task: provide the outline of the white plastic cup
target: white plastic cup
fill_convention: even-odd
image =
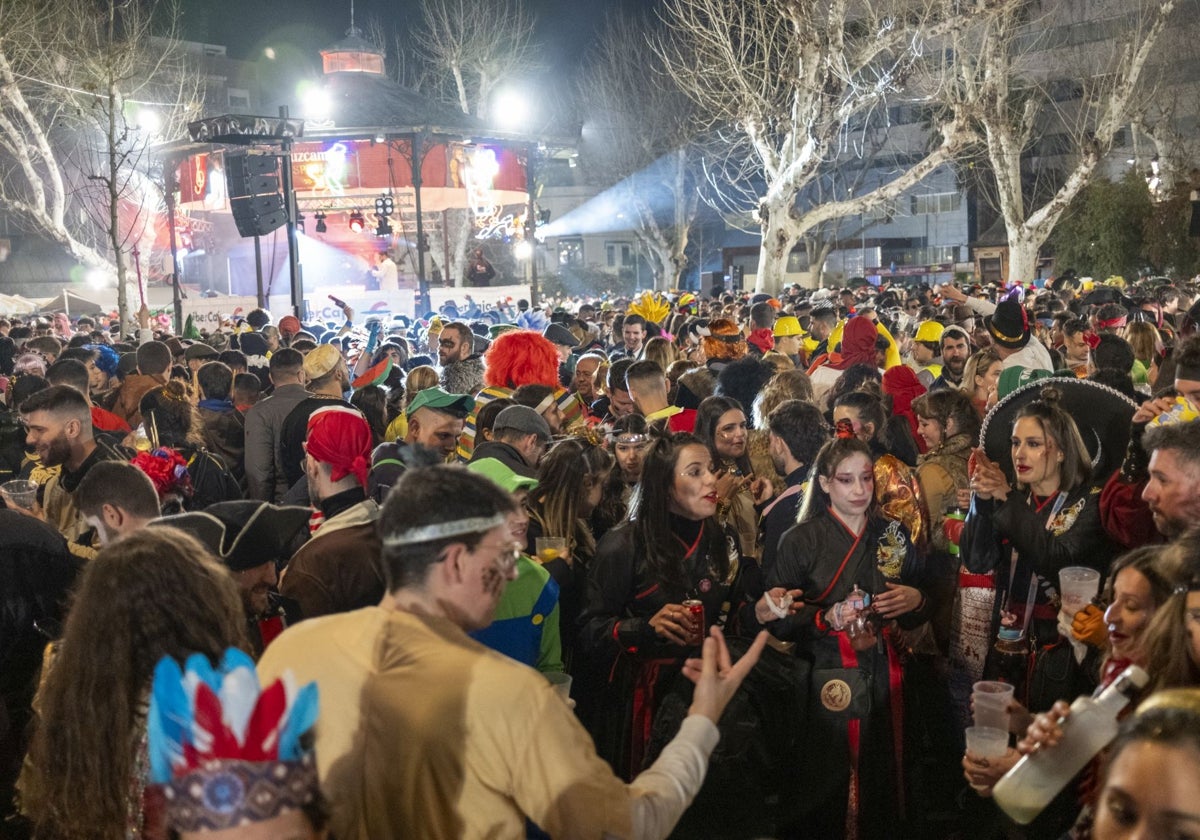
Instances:
[[[548,672],[543,674],[564,702],[569,702],[572,682],[572,676],[563,672]]]
[[[972,697],[974,721],[975,727],[982,727],[1000,729],[1007,732],[1010,724],[1010,715],[1008,708],[1014,696],[1014,685],[997,681],[981,681],[974,684]]]
[[[1071,617],[1083,609],[1097,596],[1100,580],[1100,572],[1090,567],[1064,567],[1059,573],[1059,587],[1062,611]]]
[[[35,504],[38,486],[36,482],[25,480],[11,480],[0,485],[0,490],[12,505],[27,510],[32,510]]]
[[[1009,741],[1009,734],[1007,730],[994,727],[976,725],[965,729],[966,750],[976,758],[981,759],[999,758],[1006,753]]]

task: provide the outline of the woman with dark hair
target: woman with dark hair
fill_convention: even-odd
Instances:
[[[746,413],[738,401],[729,397],[715,396],[702,400],[696,414],[695,434],[707,447],[719,473],[718,490],[720,503],[719,516],[722,522],[732,526],[738,535],[742,556],[756,560],[761,556],[758,545],[758,516],[756,505],[762,504],[772,495],[773,489],[768,479],[754,475],[748,453],[749,429]]]
[[[610,529],[626,518],[632,493],[641,476],[646,450],[650,442],[645,417],[639,414],[631,414],[617,420],[609,436],[609,443],[615,464],[604,485],[600,501],[592,515],[591,522],[593,532],[599,540]]]
[[[951,641],[951,691],[962,718],[966,717],[971,686],[989,666],[985,659],[1000,626],[1028,627],[1028,637],[1051,641],[1059,636],[1058,572],[1066,566],[1086,566],[1106,573],[1115,550],[1100,524],[1099,485],[1092,480],[1092,463],[1075,421],[1059,404],[1060,391],[1050,386],[1041,389],[1038,398],[1017,409],[1011,427],[1011,456],[1016,482],[1015,487],[1002,467],[980,450],[975,451],[976,467],[970,482],[974,494],[961,541],[961,558],[966,571],[976,579],[991,579],[997,592],[989,621],[981,622],[959,610]],[[988,588],[977,580],[974,588]],[[994,417],[989,423],[1006,421]]]
[[[802,605],[789,615],[784,604],[758,604],[755,615],[777,639],[797,643],[796,652],[813,664],[814,714],[806,729],[812,734],[805,753],[819,757],[820,772],[811,771],[811,794],[805,814],[794,814],[806,837],[882,837],[895,835],[898,822],[903,736],[899,697],[891,695],[899,686],[901,669],[895,623],[910,629],[925,620],[926,598],[914,584],[920,571],[920,557],[904,525],[885,518],[875,500],[872,452],[843,420],[836,438],[823,446],[817,456],[796,526],[784,534],[766,584],[772,592],[801,590]]]
[[[494,424],[499,413],[506,408],[517,404],[515,400],[508,398],[499,398],[489,402],[479,410],[476,416],[476,436],[480,446],[492,440]]]
[[[922,395],[912,402],[912,408],[918,424],[918,431],[927,451],[918,460],[917,475],[930,515],[932,525],[931,540],[936,551],[948,552],[950,544],[942,526],[946,515],[966,505],[959,505],[960,494],[969,494],[970,484],[967,472],[968,460],[979,434],[980,422],[969,397],[963,391],[941,390]]]
[[[355,390],[351,397],[350,404],[361,411],[368,422],[372,435],[372,448],[383,442],[387,426],[387,391],[378,385],[366,385]]]
[[[657,437],[649,446],[628,520],[609,531],[599,543],[588,577],[586,602],[580,619],[579,656],[590,669],[611,675],[594,720],[587,721],[599,753],[627,780],[641,770],[650,725],[664,689],[696,651],[711,624],[723,624],[735,597],[735,584],[741,563],[735,535],[717,521],[717,475],[708,448],[696,437],[684,434]]]
[[[839,396],[833,405],[833,423],[845,420],[851,423],[856,436],[869,446],[874,458],[887,454],[892,455],[909,467],[916,467],[919,454],[906,420],[898,415],[889,417],[880,398],[863,390],[856,390]]]
[[[214,503],[244,498],[240,486],[222,461],[205,449],[200,419],[195,406],[189,401],[187,388],[183,383],[173,380],[164,385],[150,390],[140,399],[139,408],[144,428],[153,448],[151,452],[139,452],[133,463],[149,475],[159,493],[164,515],[183,511],[201,510]]]
[[[1029,733],[1022,750],[1045,738],[1070,713],[1069,700],[1109,686],[1131,663],[1149,669],[1148,627],[1185,577],[1184,567],[1178,552],[1159,545],[1137,548],[1114,560],[1099,606],[1093,605],[1075,615],[1071,639],[1063,639],[1042,649],[1033,673],[1029,710],[1039,713],[1035,719],[1013,704],[1013,729]],[[1030,833],[1037,836],[1060,836],[1080,812],[1079,803],[1085,803],[1082,819],[1075,824],[1090,823],[1095,805],[1089,795],[1095,789],[1094,774],[1088,772],[1080,783],[1070,787],[1037,818]],[[982,759],[967,753],[962,763],[966,779],[981,795],[989,795],[992,787],[1020,758],[1019,750],[1010,748],[1004,756]],[[1071,647],[1085,643],[1088,652],[1080,661]]]
[[[140,531],[107,548],[85,566],[63,634],[35,704],[39,720],[19,787],[22,807],[39,837],[123,839],[129,837],[166,838],[160,792],[147,785],[146,722],[148,695],[155,666],[164,655],[182,659],[198,651],[215,664],[229,646],[250,650],[245,637],[245,615],[238,589],[230,575],[194,537],[176,529],[160,527]]]
[[[603,447],[579,438],[567,438],[554,445],[543,457],[538,468],[538,486],[531,491],[527,504],[530,520],[526,534],[528,555],[538,557],[536,542],[538,537],[563,537],[566,542],[565,555],[548,560],[543,559],[543,565],[560,587],[560,627],[575,628],[581,607],[588,571],[596,551],[596,541],[587,521],[600,501],[604,484],[612,468],[613,458]],[[570,670],[575,634],[563,633],[563,663]]]
[[[927,564],[926,582],[933,602],[931,624],[940,650],[944,654],[948,649],[953,602],[959,579],[958,543],[969,496],[968,459],[979,435],[980,421],[969,397],[962,391],[944,389],[922,395],[913,402],[912,407],[918,423],[918,431],[926,446],[926,453],[919,457],[916,476],[930,516],[930,552]]]

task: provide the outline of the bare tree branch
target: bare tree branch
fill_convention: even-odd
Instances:
[[[926,74],[919,89],[910,80],[929,65],[931,45],[969,26],[973,19],[1014,0],[861,0],[767,0],[750,4],[737,0],[669,0],[663,13],[669,32],[656,46],[670,75],[694,102],[708,136],[727,142],[726,148],[709,152],[723,161],[705,160],[709,184],[735,192],[734,207],[752,196],[762,237],[757,288],[773,292],[780,287],[790,252],[808,231],[841,216],[858,214],[886,202],[954,158],[965,143],[964,125],[948,116],[929,132],[936,140],[922,160],[888,181],[875,172],[869,190],[808,207],[800,206],[800,194],[826,171],[870,145],[861,135],[871,124],[888,129],[886,105],[900,101],[931,102],[940,82]],[[906,141],[910,150],[922,144],[910,136]]]

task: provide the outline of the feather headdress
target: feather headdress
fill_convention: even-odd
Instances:
[[[313,800],[318,790],[313,754],[302,745],[301,738],[315,724],[318,712],[317,686],[311,682],[298,690],[286,676],[261,691],[252,659],[239,649],[228,649],[217,669],[203,655],[193,653],[182,668],[171,656],[162,658],[155,669],[147,721],[151,782],[164,784],[170,825],[178,831],[219,830],[262,821],[299,809]]]
[[[626,314],[636,314],[641,316],[649,323],[661,324],[671,313],[671,304],[665,297],[658,293],[644,292],[640,299],[630,305]]]

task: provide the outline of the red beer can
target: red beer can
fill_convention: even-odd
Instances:
[[[695,629],[690,636],[688,640],[689,644],[698,645],[702,644],[706,634],[705,621],[705,612],[703,603],[699,600],[693,599],[683,600],[682,604],[689,612],[695,625]]]

